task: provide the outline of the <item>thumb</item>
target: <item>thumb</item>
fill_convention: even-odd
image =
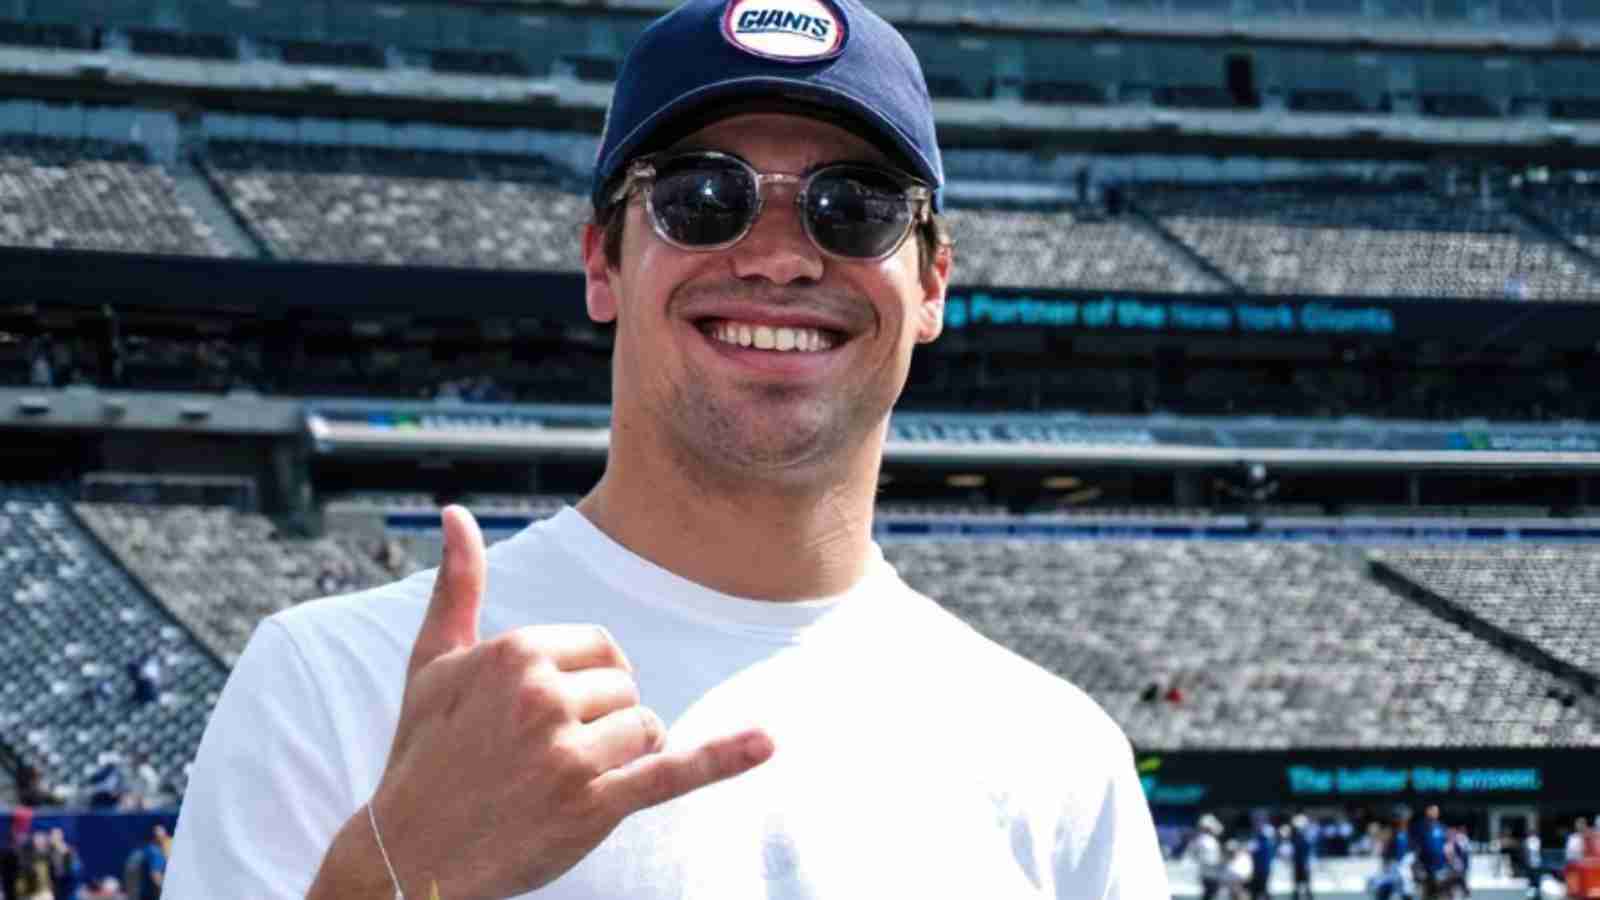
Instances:
[[[431,599],[413,648],[408,668],[408,679],[428,663],[452,650],[474,646],[478,641],[478,620],[486,578],[485,550],[481,531],[473,515],[461,506],[448,506],[441,512],[441,522],[444,539],[443,559],[437,571]]]

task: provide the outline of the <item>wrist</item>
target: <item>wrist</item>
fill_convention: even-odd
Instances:
[[[306,900],[394,900],[397,894],[377,838],[371,827],[367,808],[364,804],[340,829],[325,856]]]

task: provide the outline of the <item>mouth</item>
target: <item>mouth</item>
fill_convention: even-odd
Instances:
[[[797,325],[776,325],[721,318],[706,318],[695,322],[697,329],[711,341],[729,347],[778,354],[822,354],[837,348],[849,339],[849,335],[841,331],[820,327]]]

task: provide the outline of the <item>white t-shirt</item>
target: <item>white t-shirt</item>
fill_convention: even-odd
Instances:
[[[483,639],[529,624],[598,623],[609,629],[635,667],[642,699],[668,726],[668,747],[688,746],[756,724],[772,733],[777,753],[754,770],[629,817],[582,862],[532,896],[554,900],[945,897],[1147,900],[1170,897],[1164,866],[1128,742],[1113,721],[1083,692],[980,635],[903,582],[875,548],[868,574],[844,596],[779,604],[732,597],[694,584],[633,555],[569,508],[488,549],[488,577],[480,628]],[[370,591],[298,605],[262,622],[235,666],[203,737],[180,816],[165,887],[165,900],[303,898],[337,830],[367,801],[383,772],[400,706],[407,659],[431,592],[432,570]]]
[[[1203,878],[1220,878],[1224,867],[1223,852],[1221,844],[1215,836],[1206,832],[1202,832],[1194,839],[1191,852],[1200,869],[1200,873]]]

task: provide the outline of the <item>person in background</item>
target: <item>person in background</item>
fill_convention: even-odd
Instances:
[[[1223,831],[1222,823],[1213,815],[1209,813],[1201,816],[1198,825],[1198,833],[1189,849],[1189,854],[1198,864],[1202,888],[1201,900],[1216,900],[1222,890],[1225,864],[1222,847],[1219,838]]]
[[[1411,817],[1409,808],[1401,806],[1396,809],[1391,823],[1382,829],[1379,850],[1381,870],[1374,882],[1377,900],[1409,900],[1412,896],[1411,862],[1414,858],[1410,848],[1409,830]]]
[[[48,835],[43,830],[34,831],[30,842],[23,846],[19,854],[19,870],[16,882],[16,893],[18,900],[54,900],[54,886],[52,881]]]
[[[1225,853],[1228,859],[1224,873],[1224,882],[1229,900],[1246,900],[1250,897],[1249,889],[1254,873],[1254,864],[1248,847],[1238,841],[1228,841],[1225,848]]]
[[[1314,900],[1311,884],[1311,864],[1313,859],[1316,840],[1315,827],[1303,812],[1294,816],[1291,822],[1292,829],[1290,837],[1291,844],[1294,884],[1292,897],[1296,900]]]
[[[60,900],[75,900],[79,886],[83,877],[83,865],[76,849],[67,843],[63,829],[56,827],[49,831],[49,851],[51,866],[51,873],[55,891]]]
[[[1471,853],[1470,838],[1464,825],[1450,828],[1445,848],[1447,863],[1452,874],[1452,883],[1461,888],[1462,895],[1471,896],[1471,891],[1468,877],[1470,872]]]
[[[167,855],[163,848],[163,841],[166,836],[165,827],[156,824],[152,829],[149,839],[136,853],[134,864],[135,871],[128,881],[129,890],[137,900],[160,900],[164,880],[167,861]]]
[[[1584,856],[1584,839],[1588,829],[1588,821],[1580,816],[1575,822],[1573,831],[1568,836],[1565,846],[1565,859],[1568,864],[1581,861]]]
[[[1446,831],[1440,820],[1440,810],[1436,804],[1429,804],[1424,811],[1424,817],[1416,824],[1413,845],[1416,857],[1417,877],[1423,896],[1432,896],[1437,886],[1447,873],[1447,865],[1445,857]]]
[[[1531,898],[1539,898],[1543,873],[1542,842],[1536,828],[1530,828],[1522,843],[1522,857],[1527,875],[1527,896]]]
[[[127,779],[120,758],[108,756],[90,776],[88,787],[91,808],[100,809],[114,809],[120,806],[127,791]]]
[[[1255,815],[1255,830],[1250,843],[1250,854],[1252,862],[1252,874],[1250,882],[1250,900],[1270,900],[1270,890],[1269,886],[1272,868],[1277,855],[1278,845],[1277,835],[1268,816],[1262,812]]]
[[[7,900],[15,900],[16,881],[19,874],[21,843],[23,835],[20,831],[12,830],[5,837],[4,841],[0,843],[0,896]]]

